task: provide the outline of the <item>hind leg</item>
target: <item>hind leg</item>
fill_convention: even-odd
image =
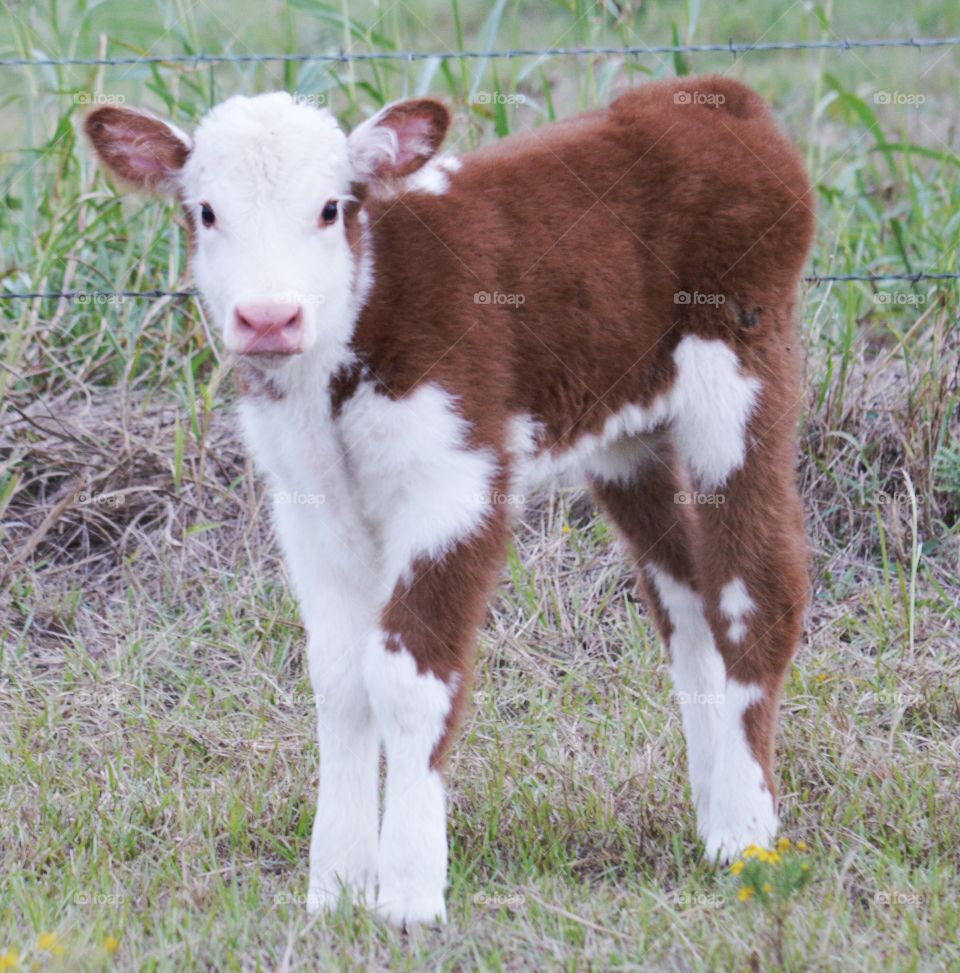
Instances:
[[[797,647],[808,593],[802,513],[794,481],[793,425],[796,414],[792,362],[782,354],[765,359],[754,349],[748,372],[727,344],[688,337],[675,352],[678,371],[666,444],[654,462],[643,462],[634,477],[593,483],[597,499],[627,538],[641,567],[641,579],[671,657],[671,671],[683,718],[692,791],[697,810],[698,831],[709,858],[731,859],[750,843],[769,844],[778,826],[772,764],[777,705],[789,663]]]
[[[709,812],[700,829],[708,857],[729,860],[750,843],[768,844],[777,829],[776,796],[773,762],[778,703],[790,664],[799,642],[808,598],[807,553],[801,505],[793,480],[792,450],[784,442],[785,431],[772,428],[761,419],[750,423],[755,433],[743,467],[735,472],[716,497],[719,502],[698,508],[692,548],[698,586],[725,672],[719,742],[711,776]]]
[[[710,785],[715,758],[715,743],[719,734],[719,709],[710,703],[722,694],[725,674],[695,581],[690,538],[695,525],[684,484],[669,441],[663,440],[640,447],[634,475],[611,480],[595,477],[590,482],[598,504],[626,540],[638,568],[637,587],[648,606],[670,656],[674,693],[679,703],[687,747],[688,773],[698,821],[705,821],[709,813]]]
[[[773,759],[777,707],[788,667],[798,645],[808,596],[807,553],[801,506],[795,484],[794,428],[797,410],[796,366],[790,352],[787,313],[774,308],[770,313],[770,331],[748,346],[689,337],[675,351],[678,373],[675,410],[670,433],[676,452],[696,491],[690,540],[696,593],[713,637],[713,648],[693,660],[715,672],[710,681],[720,687],[721,661],[723,680],[720,699],[706,701],[712,710],[707,724],[716,735],[706,816],[698,822],[708,858],[732,859],[749,843],[768,844],[778,827]],[[657,577],[661,596],[671,585]]]

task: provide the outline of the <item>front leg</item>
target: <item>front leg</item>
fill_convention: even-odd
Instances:
[[[373,552],[364,546],[364,536],[358,524],[350,521],[350,506],[331,489],[324,504],[299,504],[277,501],[274,512],[277,530],[308,633],[307,659],[316,705],[320,764],[317,808],[312,831],[307,905],[310,912],[335,906],[344,888],[354,900],[374,904],[377,867],[379,738],[363,676],[363,657],[377,630],[378,613],[385,599],[369,566],[374,560]],[[289,500],[293,493],[276,494]]]
[[[400,639],[386,635],[368,657],[368,687],[384,742],[387,764],[384,813],[380,836],[378,908],[388,920],[399,926],[445,919],[444,891],[447,871],[446,800],[442,772],[433,759],[438,745],[445,735],[457,693],[457,678],[446,681],[429,671],[419,672],[413,656]]]
[[[378,909],[391,921],[399,926],[445,919],[444,891],[447,869],[446,802],[443,774],[446,753],[456,730],[470,684],[477,632],[505,550],[506,530],[503,514],[495,511],[482,531],[441,557],[419,559],[397,587],[381,619],[381,635],[365,658],[365,679],[376,720],[384,741],[387,763],[384,817],[380,835]]]
[[[310,912],[334,908],[344,888],[352,900],[374,905],[377,865],[378,791],[379,738],[360,668],[363,644],[339,644],[336,652],[327,651],[321,640],[314,638],[308,648],[312,682],[316,698],[320,770],[317,805],[310,846],[310,872],[307,905]]]

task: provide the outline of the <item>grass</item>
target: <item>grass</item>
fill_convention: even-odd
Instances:
[[[357,909],[312,922],[302,908],[317,769],[312,700],[302,658],[303,633],[253,479],[232,428],[224,364],[191,300],[0,301],[0,959],[39,969],[220,970],[946,969],[958,967],[960,601],[957,283],[817,285],[805,294],[806,390],[800,469],[815,554],[815,596],[804,645],[786,689],[779,751],[785,835],[808,844],[809,882],[790,892],[779,943],[777,913],[756,898],[739,902],[739,878],[701,862],[685,778],[682,736],[662,652],[607,528],[578,493],[559,490],[530,504],[519,525],[502,592],[482,636],[474,707],[452,759],[450,925],[405,939]],[[228,92],[278,87],[321,96],[351,124],[391,97],[435,90],[456,106],[455,144],[461,149],[608,100],[621,86],[679,70],[729,70],[767,95],[805,151],[819,194],[819,227],[812,265],[819,273],[958,271],[960,196],[954,49],[669,58],[601,58],[325,66],[1,68],[0,125],[0,291],[180,288],[187,284],[183,232],[161,204],[117,200],[75,137],[77,115],[96,91],[154,107],[187,125]],[[427,0],[395,7],[300,0],[272,5],[143,1],[124,5],[48,1],[10,4],[0,24],[1,54],[424,49],[616,43],[960,34],[960,9],[941,0],[906,8],[889,0],[786,9],[765,0],[734,5],[461,3]],[[498,108],[477,95],[496,90],[525,98]],[[914,97],[882,105],[884,91]]]

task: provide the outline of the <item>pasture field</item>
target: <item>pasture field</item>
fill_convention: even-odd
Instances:
[[[403,936],[346,902],[333,917],[309,919],[303,906],[317,771],[314,704],[302,657],[304,634],[269,527],[262,486],[253,477],[232,426],[229,366],[192,298],[106,298],[100,291],[188,288],[184,231],[172,206],[116,196],[77,134],[83,110],[106,99],[148,106],[188,127],[225,95],[283,87],[331,108],[351,126],[390,99],[433,91],[455,108],[451,144],[460,150],[608,101],[627,85],[684,71],[724,71],[759,88],[803,149],[817,189],[818,227],[810,274],[953,272],[960,270],[960,48],[565,57],[330,64],[0,66],[0,970],[939,970],[960,969],[960,340],[957,281],[811,283],[804,291],[805,397],[799,465],[813,553],[814,595],[804,642],[785,691],[779,752],[782,832],[792,843],[778,866],[801,876],[781,899],[743,892],[744,877],[702,861],[694,829],[680,723],[662,647],[633,591],[628,563],[585,495],[567,488],[527,500],[502,586],[482,635],[473,707],[451,758],[449,924]],[[126,0],[5,0],[0,15],[0,58],[162,54],[523,48],[960,35],[960,6],[947,0],[704,3],[477,0]],[[74,290],[74,299],[5,299],[3,294]]]

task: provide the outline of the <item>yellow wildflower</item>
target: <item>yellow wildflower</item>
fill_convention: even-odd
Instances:
[[[755,844],[751,844],[743,851],[743,858],[748,859],[754,857],[759,857],[760,853],[765,853],[765,849]]]
[[[739,890],[738,895],[739,901],[744,902],[748,901],[754,895],[754,889],[750,886],[745,886]]]
[[[745,864],[743,860],[737,860],[731,867],[731,871],[734,875],[738,875],[744,870]]]
[[[764,892],[768,894],[772,893],[773,889],[771,883],[767,882],[762,887]]]
[[[777,850],[782,853],[789,851],[791,844],[790,839],[786,837],[781,837],[777,843]]]
[[[14,969],[19,966],[19,951],[12,947],[0,954],[0,971],[5,971]]]
[[[65,951],[64,947],[59,943],[54,933],[45,932],[40,934],[37,941],[37,950],[46,951],[58,956],[63,955]]]
[[[782,860],[781,856],[778,852],[774,851],[768,853],[765,860],[766,861],[771,864],[777,864]]]
[[[803,852],[807,852],[807,844],[801,840],[796,843],[796,847],[798,851]]]
[[[568,524],[564,524],[562,527],[562,533],[564,534],[568,534],[572,533],[572,529]]]
[[[107,936],[104,941],[103,945],[106,950],[111,953],[116,952],[119,947],[119,940],[113,936]]]

